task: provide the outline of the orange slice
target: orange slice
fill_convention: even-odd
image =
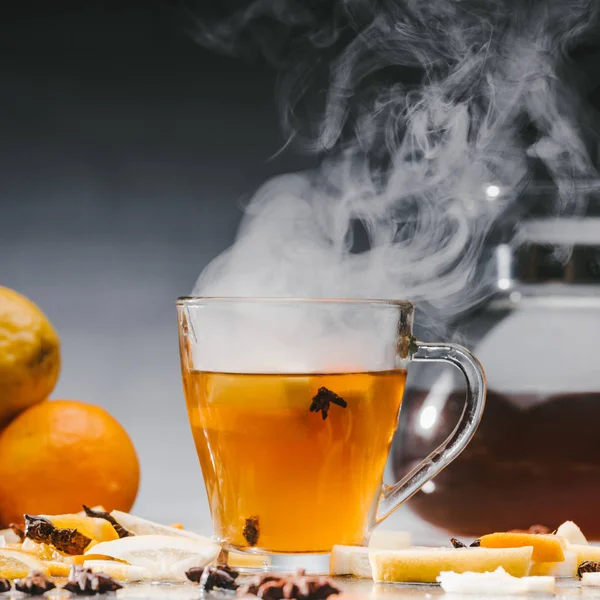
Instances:
[[[480,545],[484,548],[506,548],[533,547],[532,560],[538,562],[560,562],[564,560],[564,552],[565,542],[560,538],[554,535],[503,532],[485,535],[480,538]]]

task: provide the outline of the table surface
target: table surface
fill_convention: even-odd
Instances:
[[[344,592],[348,592],[362,600],[427,600],[438,597],[450,600],[473,600],[486,597],[505,600],[525,597],[504,595],[485,596],[481,594],[460,595],[456,594],[445,594],[439,586],[419,584],[375,584],[371,581],[349,578],[335,578]],[[235,598],[232,592],[214,592],[203,595],[197,586],[190,584],[132,584],[117,593],[117,597],[144,600],[157,600],[163,598],[170,600],[197,600],[202,597],[207,599],[216,600],[220,598],[224,600]],[[578,581],[570,581],[557,582],[558,589],[555,598],[572,598],[576,596],[587,598],[600,598],[600,588],[581,588]],[[552,597],[538,594],[532,597],[540,599]]]

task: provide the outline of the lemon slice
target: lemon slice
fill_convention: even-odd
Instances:
[[[213,543],[211,539],[205,536],[189,531],[175,527],[160,524],[123,512],[114,509],[110,514],[118,523],[128,531],[136,536],[143,535],[154,535],[177,536],[191,539],[209,544]]]
[[[372,569],[369,560],[369,548],[358,546],[351,546],[335,545],[332,549],[330,557],[330,575],[351,575],[364,578],[372,578]]]
[[[31,570],[39,571],[49,576],[49,571],[45,563],[28,553],[18,550],[3,548],[0,551],[0,577],[11,579],[26,577]]]
[[[503,567],[508,574],[519,577],[528,575],[533,548],[529,547],[490,549],[482,548],[413,548],[402,550],[370,550],[369,557],[373,573],[373,579],[377,582],[403,582],[434,583],[441,572],[452,571],[457,573],[494,571],[499,567]]]
[[[442,572],[437,579],[446,593],[463,594],[492,595],[527,594],[533,593],[550,594],[555,594],[555,578],[549,576],[539,577],[514,577],[499,567],[496,571],[483,573],[465,572],[461,574],[453,572]]]
[[[96,555],[100,554],[125,561],[131,565],[144,568],[148,571],[149,578],[156,580],[185,580],[185,572],[192,567],[204,567],[213,561],[220,553],[221,547],[215,544],[194,540],[188,538],[163,535],[139,535],[97,544],[89,553]]]
[[[410,533],[406,531],[395,531],[385,530],[377,528],[372,533],[369,542],[369,547],[373,549],[388,549],[393,550],[398,549],[409,548],[412,542]]]
[[[579,527],[575,523],[571,521],[565,521],[557,530],[555,535],[562,537],[566,541],[571,544],[584,545],[588,545],[588,542],[586,538]]]
[[[126,583],[143,581],[149,579],[149,572],[145,568],[108,560],[85,560],[82,567],[91,569],[93,573],[103,573],[115,579]]]
[[[600,546],[585,545],[575,544],[567,544],[567,550],[575,553],[577,558],[577,563],[578,565],[585,561],[592,561],[596,562],[600,561]]]

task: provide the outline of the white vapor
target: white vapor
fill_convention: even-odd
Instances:
[[[430,315],[449,317],[467,309],[487,295],[493,275],[485,250],[488,239],[524,207],[521,199],[537,168],[556,184],[556,197],[548,199],[547,213],[577,215],[585,209],[586,193],[579,182],[594,186],[598,175],[585,143],[584,131],[594,126],[592,114],[581,96],[578,70],[569,58],[570,49],[596,30],[599,2],[588,0],[427,0],[348,0],[324,1],[258,0],[219,23],[198,21],[196,40],[219,51],[233,53],[255,46],[280,70],[279,101],[285,133],[324,157],[318,171],[281,176],[265,184],[251,200],[233,246],[211,263],[198,278],[193,294],[211,296],[328,297],[407,299],[426,307]],[[299,116],[306,106],[313,107],[322,98],[321,111],[310,113],[309,123],[319,123],[307,133]],[[368,247],[356,252],[353,235],[359,221],[368,235]],[[509,243],[518,233],[518,227],[509,225],[503,240]],[[318,76],[327,76],[324,98]]]

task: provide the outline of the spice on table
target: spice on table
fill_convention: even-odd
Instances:
[[[0,577],[0,593],[5,593],[11,590],[12,585],[11,584],[10,580],[7,579],[3,577]]]
[[[341,594],[340,590],[332,579],[322,576],[307,576],[304,569],[298,569],[295,575],[289,575],[261,574],[254,577],[238,590],[239,596],[254,595],[265,600],[323,600],[334,594]]]
[[[105,520],[111,524],[119,537],[120,538],[128,537],[134,535],[127,530],[117,522],[115,518],[109,513],[102,511],[95,510],[83,505],[83,508],[87,516],[93,518],[99,518]]]
[[[85,568],[80,565],[73,565],[70,571],[67,584],[62,588],[72,593],[78,595],[87,595],[104,594],[114,592],[124,587],[111,577],[103,573],[93,573],[91,569]]]
[[[31,595],[42,595],[56,587],[54,583],[42,573],[38,571],[32,571],[27,577],[15,580],[15,590]]]
[[[206,591],[210,591],[216,588],[230,590],[236,590],[239,586],[235,581],[240,573],[232,569],[228,565],[218,566],[196,567],[192,568],[186,572],[186,577],[191,581],[199,584],[202,589]]]
[[[243,529],[243,534],[244,538],[249,545],[250,546],[256,546],[258,542],[260,535],[260,525],[258,516],[251,516],[246,519],[245,525]]]
[[[310,412],[321,412],[323,420],[327,418],[331,403],[332,403],[342,408],[347,408],[347,402],[337,394],[325,387],[321,387],[313,398],[310,407]]]
[[[454,548],[466,548],[467,546],[466,544],[455,538],[450,538],[450,540]],[[480,540],[476,539],[467,547],[480,547]]]

